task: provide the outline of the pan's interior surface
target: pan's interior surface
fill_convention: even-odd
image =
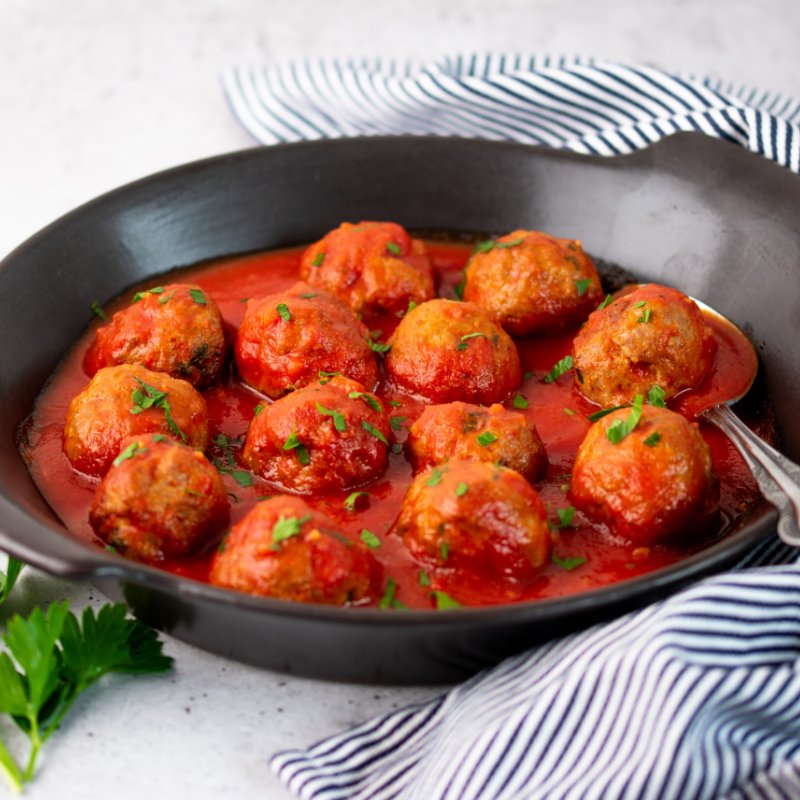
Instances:
[[[773,528],[775,514],[767,504],[757,507],[736,533],[673,568],[600,590],[553,601],[431,614],[321,608],[240,596],[134,564],[71,539],[40,496],[14,446],[15,429],[65,352],[88,324],[92,301],[102,302],[152,275],[215,257],[310,242],[344,220],[390,219],[410,228],[464,232],[532,228],[581,239],[587,250],[645,280],[664,281],[706,301],[753,335],[760,352],[764,386],[772,399],[784,452],[800,458],[800,418],[796,414],[800,352],[795,346],[800,330],[800,178],[733,145],[694,134],[679,134],[632,156],[607,160],[507,143],[435,138],[392,137],[307,143],[252,150],[193,164],[148,178],[104,196],[54,223],[5,259],[0,274],[0,548],[53,573],[89,578],[113,597],[124,598],[141,617],[183,639],[224,655],[270,668],[335,679],[395,683],[446,681],[462,677],[530,644],[646,603],[704,574],[733,563]]]

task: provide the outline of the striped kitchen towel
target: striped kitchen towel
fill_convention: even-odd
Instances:
[[[308,800],[408,799],[413,800],[518,800],[522,798],[586,800],[716,798],[800,798],[800,558],[773,537],[731,572],[711,578],[645,609],[542,646],[512,659],[429,701],[395,711],[304,750],[279,753],[272,758],[272,768],[293,793]],[[800,173],[800,103],[778,95],[631,66],[581,59],[472,55],[423,66],[323,61],[239,68],[224,76],[224,88],[235,115],[258,141],[266,143],[360,135],[413,133],[508,139],[603,155],[629,153],[676,131],[694,130],[732,141]]]
[[[308,60],[301,63],[246,66],[229,71],[223,78],[224,90],[235,115],[256,140],[262,144],[361,135],[392,134],[431,134],[506,139],[603,155],[629,153],[677,131],[697,131],[736,142],[800,173],[800,102],[777,94],[723,83],[716,79],[695,80],[645,67],[614,64],[591,59],[493,55],[489,56],[461,56],[420,67],[410,64]]]

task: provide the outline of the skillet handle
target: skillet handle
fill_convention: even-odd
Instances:
[[[777,508],[779,516],[777,528],[781,541],[792,546],[800,547],[800,467],[752,432],[727,405],[717,405],[704,412],[702,416],[723,431],[740,452],[751,470],[763,496]]]

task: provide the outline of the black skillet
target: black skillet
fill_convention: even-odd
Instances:
[[[458,679],[532,644],[648,603],[699,577],[732,564],[775,528],[775,511],[763,502],[728,537],[673,567],[612,586],[565,598],[510,606],[428,613],[332,608],[261,599],[224,591],[130,562],[71,538],[35,488],[14,446],[15,430],[61,357],[88,324],[90,303],[110,299],[127,287],[166,270],[220,256],[309,242],[345,220],[388,219],[417,230],[504,231],[525,227],[580,238],[588,251],[647,280],[663,281],[707,302],[754,336],[762,356],[762,384],[772,399],[784,452],[798,461],[800,452],[800,178],[735,146],[696,134],[679,134],[632,156],[604,159],[513,144],[471,140],[397,137],[316,142],[250,150],[172,169],[107,194],[53,223],[3,260],[0,272],[0,548],[52,574],[88,580],[114,599],[125,599],[139,617],[187,642],[244,662],[305,675],[360,682],[427,683]]]

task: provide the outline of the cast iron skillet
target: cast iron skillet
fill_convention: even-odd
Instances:
[[[131,562],[71,538],[37,491],[14,446],[14,431],[61,357],[86,326],[92,301],[104,302],[130,285],[174,267],[221,256],[312,241],[344,220],[391,219],[411,229],[463,231],[509,231],[521,226],[581,238],[588,252],[628,269],[643,280],[664,281],[706,301],[757,337],[766,388],[773,400],[785,452],[800,459],[800,417],[798,413],[800,362],[800,180],[787,171],[732,145],[695,134],[679,134],[632,156],[604,159],[507,143],[452,139],[396,137],[314,142],[250,150],[179,167],[116,190],[58,220],[5,258],[0,272],[0,548],[50,573],[92,581],[111,597],[127,601],[139,617],[181,639],[229,657],[268,668],[331,679],[392,683],[425,683],[455,680],[537,642],[641,605],[734,562],[774,529],[775,512],[763,502],[731,536],[675,566],[640,578],[568,598],[502,607],[424,613],[332,608],[255,598],[214,588]]]

